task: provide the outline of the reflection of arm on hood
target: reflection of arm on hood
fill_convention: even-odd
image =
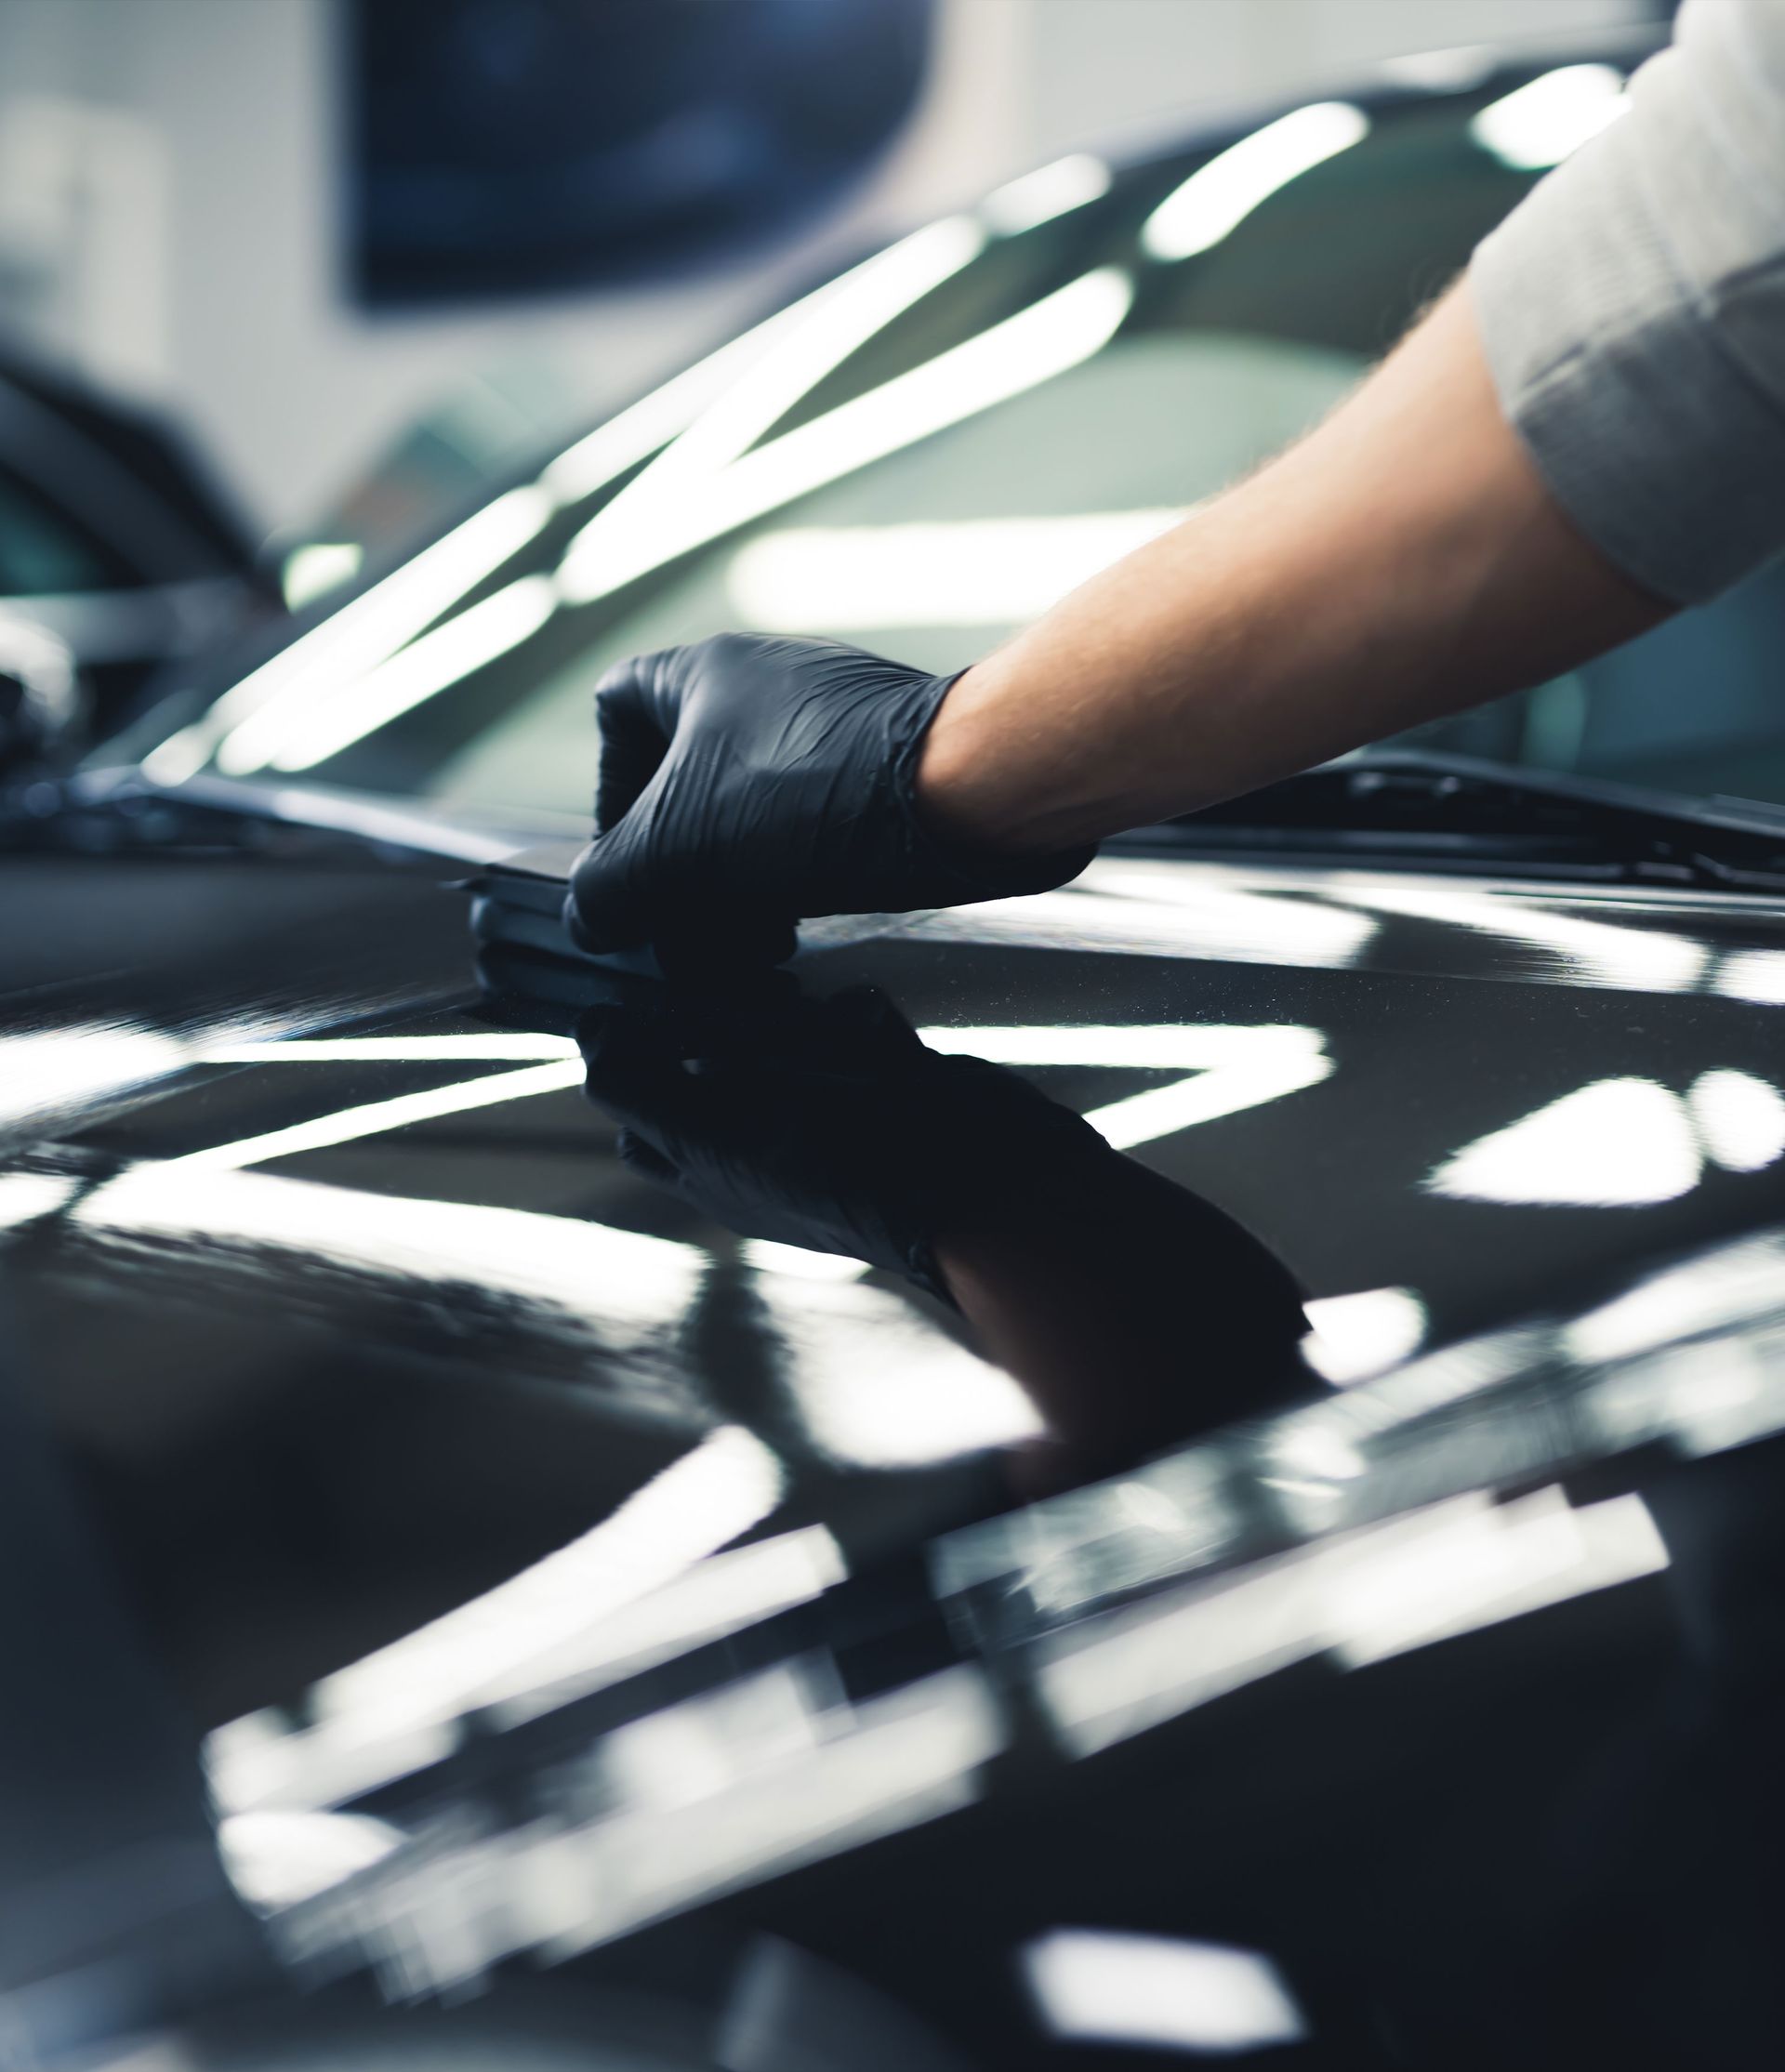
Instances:
[[[1236,1416],[1277,1406],[1302,1378],[1296,1349],[1306,1326],[1294,1279],[1264,1247],[1220,1209],[1113,1150],[1077,1114],[1049,1100],[1019,1075],[972,1057],[931,1051],[883,996],[866,988],[817,1003],[788,994],[726,1019],[707,1002],[669,1001],[654,1015],[600,1010],[580,1026],[591,1099],[622,1120],[621,1156],[742,1236],[849,1256],[904,1277],[959,1310],[985,1351],[1029,1392],[1075,1470],[1117,1462]]]

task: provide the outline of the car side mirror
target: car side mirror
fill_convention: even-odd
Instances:
[[[10,774],[41,762],[55,763],[73,752],[80,745],[87,701],[72,653],[63,641],[44,628],[18,615],[0,610],[0,771]]]

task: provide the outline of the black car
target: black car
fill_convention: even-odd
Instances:
[[[239,514],[180,435],[159,417],[10,353],[0,351],[0,620],[58,644],[74,669],[72,697],[11,700],[0,717],[0,772],[32,759],[67,759],[135,716],[139,693],[159,670],[215,641],[240,637],[245,622],[273,616],[277,599],[256,565],[255,545]],[[0,674],[30,692],[43,673],[8,661],[15,641],[0,644]]]
[[[4,2005],[40,2059],[236,2065],[1098,2066],[1260,2053],[1320,2066],[1770,2065],[1778,2060],[1780,1438],[1785,1423],[1785,829],[1771,689],[1783,594],[1775,574],[1556,685],[1204,816],[1117,841],[1068,890],[973,909],[814,925],[786,978],[673,1023],[650,972],[574,959],[550,914],[593,775],[588,687],[614,655],[740,623],[838,632],[950,666],[1320,412],[1549,162],[1614,114],[1633,49],[1543,63],[1462,59],[1112,167],[1073,158],[899,244],[631,408],[265,654],[186,694],[50,815],[11,831],[0,1112],[7,1433]],[[782,1049],[865,983],[923,1038],[926,1071],[977,1057],[949,1171],[1006,1240],[1048,1328],[998,1365],[935,1289],[655,1183],[602,1107],[615,1018],[646,1018],[676,1075],[737,1045],[840,1194],[839,1086],[885,1159],[932,1126],[921,1102],[876,1113],[872,1078],[792,1073]],[[1101,1176],[1063,1198],[1029,1133]]]

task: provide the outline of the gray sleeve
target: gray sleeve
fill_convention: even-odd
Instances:
[[[1474,254],[1469,280],[1488,360],[1501,404],[1561,506],[1608,558],[1645,588],[1680,604],[1708,600],[1785,548],[1785,0],[1686,0],[1673,46],[1642,68],[1630,86],[1630,110],[1540,185]]]

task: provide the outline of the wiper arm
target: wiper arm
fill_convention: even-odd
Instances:
[[[1135,844],[1212,854],[1260,853],[1350,862],[1404,860],[1438,867],[1757,892],[1785,892],[1785,812],[1758,802],[1700,799],[1468,758],[1406,750],[1382,750],[1327,765],[1129,838]]]

